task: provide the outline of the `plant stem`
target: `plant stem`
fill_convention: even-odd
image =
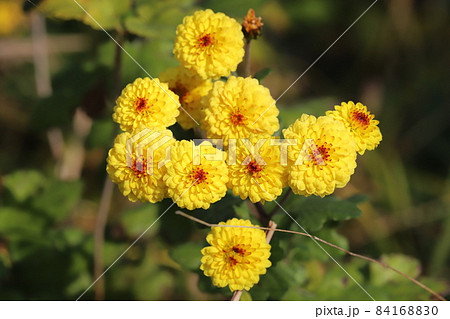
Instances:
[[[105,290],[104,277],[102,276],[103,268],[103,259],[104,237],[105,229],[109,211],[111,206],[112,197],[114,188],[114,185],[108,176],[106,176],[100,201],[94,233],[94,278],[99,278],[97,283],[94,288],[94,296],[95,300],[104,300],[105,296]],[[113,94],[115,98],[120,94],[121,82],[122,51],[122,50],[118,44],[115,48],[113,79]],[[123,41],[123,36],[119,33],[117,42],[121,44]]]
[[[238,69],[238,74],[243,77],[247,77],[251,76],[251,56],[250,58],[251,52],[251,39],[245,40],[244,48],[245,52],[245,54],[243,60],[239,66]]]
[[[215,224],[211,224],[189,215],[184,213],[185,212],[177,211],[175,213],[182,216],[192,220],[203,225],[210,227],[232,227],[249,228],[265,230],[281,232],[295,234],[300,235],[314,239],[324,244],[344,252],[349,255],[363,259],[370,262],[378,264],[385,268],[389,269],[406,278],[415,284],[419,286],[430,293],[438,299],[442,301],[446,301],[446,299],[428,287],[412,277],[392,267],[385,263],[369,257],[355,253],[331,243],[316,236],[305,233],[281,229],[277,229],[268,227],[246,226],[222,225]]]
[[[251,211],[255,214],[255,217],[259,220],[262,225],[267,225],[270,219],[270,218],[261,202],[255,202],[257,203],[253,203],[253,205],[255,208],[256,209]]]
[[[279,201],[279,205],[277,205],[273,208],[269,214],[268,213],[269,218],[272,218],[275,213],[277,212],[281,205],[282,207],[284,203],[285,203],[292,193],[292,189],[290,188],[289,187],[287,191]]]
[[[104,300],[105,296],[104,277],[100,277],[103,271],[103,258],[104,236],[104,232],[107,220],[108,213],[110,209],[112,196],[114,187],[109,177],[106,177],[104,185],[100,202],[94,234],[94,278],[100,278],[94,288],[94,294],[95,300]]]

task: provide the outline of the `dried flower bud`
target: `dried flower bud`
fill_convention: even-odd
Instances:
[[[261,17],[257,17],[255,16],[255,12],[253,9],[249,9],[249,10],[244,18],[244,20],[242,24],[242,29],[246,39],[248,40],[252,39],[256,39],[261,35],[262,25],[263,27],[262,19]]]

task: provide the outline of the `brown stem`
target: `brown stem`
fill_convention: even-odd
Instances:
[[[363,259],[373,263],[379,264],[385,268],[389,269],[406,278],[415,284],[419,286],[430,293],[438,299],[442,301],[446,301],[446,299],[425,285],[421,283],[412,277],[392,267],[385,263],[372,258],[368,257],[355,253],[333,244],[326,241],[316,236],[305,233],[287,230],[281,229],[276,229],[267,227],[247,226],[221,225],[215,224],[211,224],[179,211],[176,211],[176,215],[177,214],[209,227],[234,227],[249,228],[274,231],[289,233],[305,236],[313,239],[334,248],[344,252],[349,255]]]
[[[252,211],[257,219],[259,220],[262,225],[267,225],[270,219],[270,218],[261,202],[255,202],[257,203],[253,203],[254,209]]]
[[[99,278],[97,283],[94,288],[94,294],[95,300],[104,300],[105,296],[105,292],[104,277],[102,276],[103,268],[103,259],[104,237],[105,229],[109,211],[111,206],[112,197],[114,188],[114,185],[108,175],[106,177],[100,201],[94,233],[94,278]],[[114,97],[116,97],[120,94],[121,78],[122,50],[118,44],[115,49],[114,63],[113,82]],[[121,44],[123,41],[123,35],[119,33],[117,42]]]
[[[247,39],[249,40],[245,40],[244,51],[245,49],[245,54],[243,60],[239,66],[238,67],[238,74],[243,77],[247,77],[251,76],[251,56],[250,58],[251,52],[251,39]]]
[[[292,189],[290,188],[288,188],[287,192],[284,194],[282,198],[278,201],[279,205],[277,205],[271,210],[269,214],[268,213],[269,218],[272,218],[274,214],[278,211],[279,208],[283,206],[284,202],[285,203],[292,193]]]
[[[242,297],[243,290],[236,290],[233,295],[231,299],[229,300],[232,301],[240,301],[241,295]]]
[[[122,48],[118,45],[116,45],[115,49],[113,78],[114,80],[114,89],[113,87],[115,97],[119,96],[121,91],[121,81],[122,53]],[[123,40],[123,35],[119,34],[117,38],[118,43],[122,44]]]
[[[111,205],[111,201],[113,192],[113,184],[109,178],[110,177],[106,177],[104,185],[100,202],[94,234],[94,278],[100,278],[94,288],[94,294],[95,300],[104,300],[105,294],[104,281],[104,277],[101,275],[103,271],[103,258],[104,236],[104,232],[107,220],[108,213]]]

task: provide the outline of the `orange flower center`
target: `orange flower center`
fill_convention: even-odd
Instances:
[[[199,46],[202,47],[206,47],[212,44],[212,38],[210,34],[209,33],[203,36],[198,40],[199,42]]]
[[[324,142],[321,146],[317,147],[317,150],[310,151],[312,156],[311,155],[312,160],[314,163],[314,165],[324,165],[326,161],[330,161],[330,155],[331,145],[326,142]]]
[[[351,114],[353,120],[357,123],[362,127],[365,128],[369,125],[370,121],[370,119],[367,113],[359,111],[353,111]]]
[[[148,100],[145,98],[143,98],[139,97],[136,101],[135,103],[136,109],[138,112],[142,112],[144,110],[148,108]]]
[[[147,176],[147,162],[144,160],[143,159],[138,161],[135,159],[134,158],[132,166],[130,167],[137,178],[141,178],[143,176]]]
[[[228,263],[230,266],[234,266],[240,263],[244,263],[244,257],[250,255],[251,253],[246,245],[238,244],[234,244],[229,251],[225,250],[222,251],[225,253],[225,259]]]
[[[202,168],[198,167],[199,168],[194,169],[190,175],[192,180],[195,181],[195,184],[199,184],[204,182],[208,184],[207,179],[208,172],[205,172]]]
[[[258,176],[259,178],[259,174],[258,173],[262,171],[264,167],[263,166],[258,164],[257,161],[253,160],[247,164],[247,168],[250,175],[251,173],[252,177],[254,177]]]
[[[239,109],[233,113],[232,114],[230,118],[231,122],[235,125],[243,125],[246,123],[244,123],[246,119],[245,115],[243,115]]]

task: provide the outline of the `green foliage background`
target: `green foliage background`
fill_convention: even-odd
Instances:
[[[442,35],[449,31],[449,3],[445,1],[392,1],[380,1],[303,77],[278,102],[282,126],[286,127],[303,113],[320,115],[342,101],[362,101],[377,115],[384,138],[379,148],[358,158],[358,167],[349,185],[332,196],[324,198],[291,196],[283,207],[309,232],[344,248],[379,259],[418,279],[449,298],[450,255],[449,104],[448,75],[450,51]],[[50,52],[52,95],[43,98],[36,93],[35,72],[31,57],[0,57],[0,300],[74,300],[93,282],[94,230],[105,177],[105,159],[117,128],[110,117],[116,96],[115,43],[71,0],[35,0],[36,7],[24,2],[27,17],[39,11],[46,15],[49,44],[77,35],[74,52]],[[240,21],[249,8],[254,8],[264,21],[263,37],[252,44],[252,72],[264,78],[262,82],[277,97],[370,5],[371,1],[298,0],[205,1],[105,0],[77,0],[153,77],[176,63],[172,51],[176,27],[185,16],[202,7],[224,12]],[[215,288],[199,269],[201,252],[208,229],[174,214],[174,206],[105,275],[105,298],[109,300],[225,300],[231,297],[230,290]],[[277,232],[272,241],[272,266],[258,284],[242,297],[246,300],[368,300],[367,296],[310,238]],[[115,189],[105,232],[104,268],[108,267],[171,203],[169,199],[157,204],[131,204]],[[430,295],[419,287],[390,271],[323,246],[376,300],[430,300]],[[192,212],[194,216],[213,223],[234,217],[255,219],[244,201],[228,195],[209,210]],[[127,56],[122,54],[119,87],[147,74]],[[32,38],[29,18],[15,33],[0,39],[12,45]],[[302,231],[281,210],[273,217],[280,228]],[[188,139],[195,135],[173,126],[176,137]],[[52,137],[63,137],[60,153],[49,142]],[[97,298],[92,287],[82,299]],[[265,203],[269,212],[274,203]]]

